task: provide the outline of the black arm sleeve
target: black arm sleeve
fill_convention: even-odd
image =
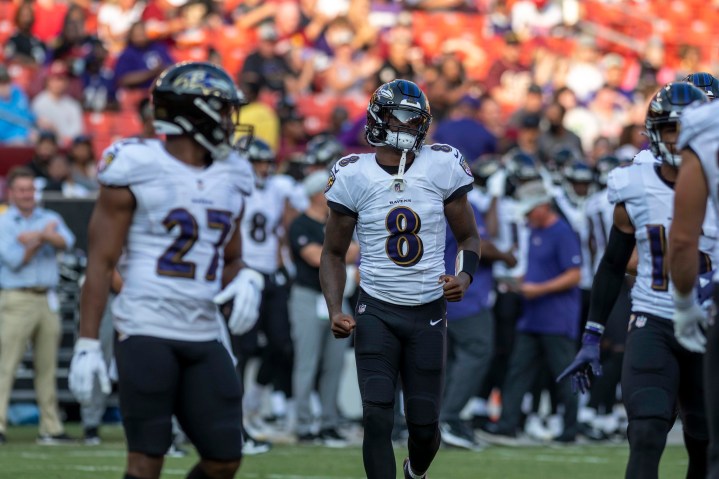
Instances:
[[[636,243],[635,234],[627,234],[612,226],[606,249],[600,263],[592,286],[588,321],[605,325],[619,294],[626,270],[627,265],[630,259]]]

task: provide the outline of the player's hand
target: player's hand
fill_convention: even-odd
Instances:
[[[535,299],[544,295],[544,291],[543,287],[539,284],[535,283],[523,283],[520,287],[520,291],[523,296],[527,299]]]
[[[356,323],[354,319],[351,315],[343,313],[337,313],[332,315],[331,320],[331,329],[333,334],[335,338],[345,338],[349,336],[354,329],[356,325]]]
[[[699,353],[704,353],[706,348],[706,337],[704,331],[708,322],[708,313],[702,310],[700,306],[690,297],[688,300],[683,302],[675,298],[675,308],[673,317],[674,323],[674,331],[677,341],[686,349],[692,352]]]
[[[445,299],[450,302],[458,302],[462,300],[463,296],[470,284],[470,277],[465,273],[460,272],[460,274],[456,276],[452,275],[441,275],[439,279],[439,283],[443,283],[443,290]]]
[[[582,347],[570,365],[557,377],[556,381],[559,382],[571,375],[572,383],[572,389],[574,393],[580,392],[585,394],[591,386],[591,379],[590,372],[595,377],[602,375],[602,369],[600,361],[600,343],[601,335],[593,332],[585,331],[582,340]]]
[[[264,288],[264,276],[260,273],[249,268],[242,268],[236,278],[229,283],[220,293],[215,296],[213,300],[215,304],[222,305],[233,299],[232,310],[229,315],[228,327],[232,334],[241,335],[252,329],[258,319],[261,300],[261,295]]]
[[[77,341],[75,345],[68,378],[69,389],[80,404],[88,404],[91,400],[96,387],[99,385],[101,392],[108,395],[111,391],[111,386],[108,374],[107,366],[104,360],[99,340],[81,337]]]

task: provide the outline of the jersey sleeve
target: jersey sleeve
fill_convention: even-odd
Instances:
[[[328,202],[328,206],[337,212],[357,218],[358,214],[358,206],[351,184],[357,181],[355,173],[357,169],[356,164],[360,158],[357,156],[349,156],[339,160],[331,170],[325,190],[325,196]]]
[[[430,146],[425,146],[437,159],[443,173],[437,175],[439,186],[443,194],[444,202],[446,204],[461,196],[468,194],[472,189],[474,180],[472,172],[467,162],[459,151],[455,148],[451,146],[442,144],[435,144]]]
[[[719,103],[713,102],[707,104],[695,103],[684,109],[680,118],[680,133],[677,142],[677,148],[680,150],[690,146],[695,141],[700,141],[708,133],[712,140],[716,135],[717,128],[719,128]]]
[[[150,180],[156,172],[152,167],[154,154],[151,148],[139,139],[125,139],[117,142],[105,149],[98,166],[98,180],[100,184],[113,187],[127,187]]]
[[[632,169],[637,168],[638,165],[629,165],[631,166],[615,168],[608,174],[607,188],[607,192],[610,203],[616,204],[625,202],[634,196],[633,193],[634,188],[632,187],[631,174]]]
[[[250,163],[246,158],[235,153],[234,153],[229,157],[223,161],[229,161],[233,171],[232,171],[235,187],[240,191],[243,196],[249,196],[252,192],[254,188],[254,174]]]

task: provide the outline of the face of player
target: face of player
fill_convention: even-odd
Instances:
[[[272,163],[267,161],[253,161],[252,166],[256,176],[260,178],[264,179],[268,177],[271,171]]]
[[[573,189],[575,194],[579,197],[584,197],[588,196],[591,184],[592,183],[586,182],[573,182],[571,185]]]

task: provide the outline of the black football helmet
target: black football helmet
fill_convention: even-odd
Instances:
[[[309,166],[320,166],[325,169],[330,167],[336,161],[342,157],[344,153],[344,145],[337,140],[333,135],[323,134],[313,138],[308,142],[306,147],[305,164]]]
[[[587,197],[593,193],[594,189],[594,180],[595,176],[593,170],[585,163],[579,160],[575,160],[568,164],[562,169],[563,183],[563,187],[569,198],[575,205],[581,204]]]
[[[564,178],[563,171],[566,166],[574,162],[581,161],[581,153],[573,148],[565,146],[560,146],[552,151],[551,152],[546,162],[546,167],[550,174],[554,184],[559,185]]]
[[[268,143],[258,138],[253,138],[247,149],[247,155],[250,162],[267,162],[274,163],[276,159],[276,155]]]
[[[232,79],[222,68],[206,62],[182,62],[174,65],[165,70],[155,81],[151,89],[151,96],[154,109],[154,125],[158,133],[169,135],[188,135],[207,150],[214,159],[221,159],[226,157],[233,147],[245,150],[252,140],[252,127],[248,125],[239,125],[239,108],[247,103],[242,93],[237,87]],[[241,139],[235,144],[235,138]]]
[[[515,150],[505,154],[505,166],[507,178],[506,191],[506,196],[513,196],[517,188],[523,184],[531,181],[540,180],[541,176],[537,161],[533,156],[521,151]]]
[[[502,168],[501,156],[494,154],[484,154],[475,160],[470,167],[474,177],[475,184],[482,188],[486,187],[487,179]]]
[[[719,98],[719,79],[708,73],[704,72],[700,72],[696,73],[693,73],[684,78],[684,81],[692,84],[704,92],[710,101],[713,101]]]
[[[606,188],[608,179],[609,172],[621,164],[620,160],[616,156],[610,155],[609,155],[598,158],[594,168],[595,182],[602,188]]]
[[[679,167],[682,158],[677,151],[673,142],[662,141],[661,129],[669,125],[678,128],[681,113],[686,107],[695,102],[700,102],[704,103],[709,101],[705,93],[690,83],[680,82],[674,82],[666,85],[659,90],[650,101],[645,122],[645,126],[650,140],[650,151],[658,158],[674,167]]]
[[[369,144],[375,146],[389,146],[398,150],[417,151],[422,147],[432,119],[429,102],[423,91],[413,82],[406,80],[398,79],[382,85],[373,94],[368,105],[367,111],[366,138]]]

